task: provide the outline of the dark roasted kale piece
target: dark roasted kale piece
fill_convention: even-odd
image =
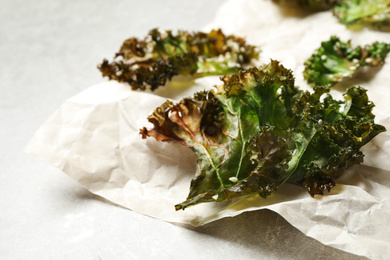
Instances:
[[[113,61],[109,62],[106,58],[98,67],[104,77],[108,77],[117,81],[129,83],[134,90],[139,89],[143,90],[149,87],[153,90],[157,89],[159,86],[163,86],[175,76],[180,75],[193,75],[198,77],[210,75],[222,75],[231,74],[236,72],[251,64],[252,60],[257,60],[259,53],[258,49],[254,46],[246,44],[245,39],[231,35],[226,35],[220,30],[213,30],[209,33],[180,31],[175,35],[170,31],[161,32],[157,29],[153,29],[149,33],[143,40],[135,38],[131,38],[125,41]]]

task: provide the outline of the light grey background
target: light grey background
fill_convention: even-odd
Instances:
[[[0,11],[0,115],[1,119],[0,136],[0,259],[357,259],[357,257],[323,245],[301,233],[278,215],[268,210],[246,213],[237,217],[225,219],[197,228],[174,225],[142,215],[115,205],[90,193],[57,169],[23,152],[24,147],[37,129],[65,100],[92,85],[103,81],[96,66],[104,58],[112,58],[124,40],[132,36],[143,37],[151,28],[200,30],[211,21],[223,1],[198,0],[194,1],[176,0],[110,1],[94,0],[66,1],[62,0],[50,1],[2,0]]]

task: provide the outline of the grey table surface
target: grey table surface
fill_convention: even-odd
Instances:
[[[38,159],[24,153],[23,149],[39,126],[68,98],[103,80],[96,66],[104,57],[111,58],[125,39],[131,36],[143,37],[151,28],[199,30],[212,21],[218,9],[225,2],[204,0],[191,1],[181,0],[108,1],[94,0],[66,1],[62,0],[46,1],[3,0],[0,10],[0,112],[1,119],[0,136],[1,151],[0,158],[0,259],[358,259],[358,257],[324,245],[311,238],[307,237],[274,212],[266,210],[246,213],[236,217],[224,219],[196,228],[171,224],[145,216],[113,204],[89,192],[57,169]]]

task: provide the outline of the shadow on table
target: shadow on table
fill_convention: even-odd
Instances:
[[[246,248],[250,252],[254,254],[258,251],[261,256],[267,255],[271,259],[314,259],[318,260],[325,259],[337,259],[344,260],[367,259],[325,245],[312,238],[305,235],[286,221],[285,219],[278,214],[268,209],[246,212],[237,216],[224,218],[204,225],[199,227],[195,227],[187,225],[173,224],[204,236],[208,236],[228,242],[227,245],[232,246],[237,245],[237,249],[241,250]],[[90,192],[82,187],[79,187],[71,192],[71,201],[75,199],[81,201],[88,203],[92,201],[96,203],[107,203],[124,208]],[[218,248],[217,251],[224,248]]]
[[[263,254],[268,251],[269,255],[276,259],[309,259],[368,259],[354,255],[325,245],[312,238],[306,236],[290,224],[278,214],[270,210],[265,209],[257,211],[247,212],[232,218],[225,218],[205,225],[200,227],[185,227],[196,232],[211,236],[239,244],[241,246],[245,245],[252,251],[260,250]]]

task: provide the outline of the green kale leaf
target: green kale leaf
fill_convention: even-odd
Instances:
[[[384,64],[387,55],[390,51],[390,44],[377,42],[363,47],[360,46],[352,47],[350,41],[346,42],[341,41],[338,37],[332,36],[329,41],[325,41],[321,43],[321,47],[315,51],[313,55],[305,62],[305,69],[303,73],[305,78],[309,84],[314,85],[331,86],[338,82],[342,81],[343,79],[352,77],[360,66],[379,66]]]
[[[378,27],[390,25],[390,0],[339,0],[337,4],[333,7],[334,15],[343,23],[347,25],[354,25],[369,26]]]
[[[161,86],[163,86],[175,76],[180,75],[193,75],[197,77],[212,75],[222,75],[235,73],[246,66],[250,65],[252,61],[258,59],[259,53],[258,49],[254,46],[246,44],[245,39],[231,35],[226,35],[220,30],[213,30],[209,33],[180,31],[175,35],[170,31],[161,32],[157,29],[153,29],[149,33],[143,40],[134,37],[126,40],[111,63],[106,58],[98,67],[104,77],[122,82],[126,82],[130,84],[133,90],[139,89],[144,90],[148,87],[154,90]]]
[[[335,185],[335,181],[348,168],[363,161],[363,155],[359,149],[376,135],[385,130],[383,126],[374,123],[374,116],[371,112],[373,105],[368,99],[365,90],[359,87],[353,87],[347,90],[344,101],[334,100],[325,87],[315,87],[313,93],[305,92],[295,86],[292,72],[275,61],[258,68],[254,68],[221,78],[224,84],[217,87],[217,91],[208,91],[196,93],[193,98],[185,98],[177,104],[168,101],[156,109],[147,119],[154,125],[152,129],[143,128],[140,132],[144,138],[153,137],[159,141],[172,141],[188,146],[195,153],[197,160],[196,173],[191,182],[189,195],[185,201],[176,205],[176,210],[183,209],[203,202],[226,201],[237,197],[256,193],[265,198],[285,182],[291,183],[304,187],[312,196],[322,194],[324,190],[329,190]]]

